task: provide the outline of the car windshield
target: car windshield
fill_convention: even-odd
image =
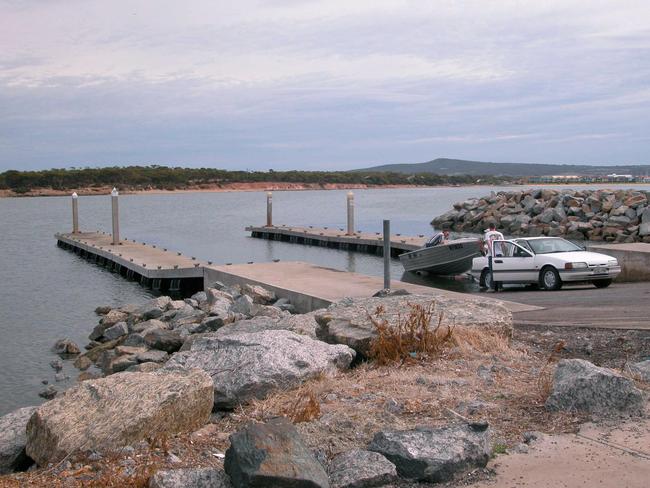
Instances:
[[[560,238],[549,238],[547,239],[542,239],[528,240],[527,242],[535,254],[544,254],[564,252],[582,251],[583,249],[567,240]]]

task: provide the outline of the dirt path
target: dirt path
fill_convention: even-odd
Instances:
[[[561,487],[570,488],[586,487],[619,488],[647,488],[650,482],[650,420],[628,421],[615,427],[601,425],[585,424],[577,434],[545,435],[533,442],[528,453],[521,453],[497,456],[489,465],[497,474],[494,478],[470,486],[477,488],[495,487],[504,488],[516,487],[555,488]]]

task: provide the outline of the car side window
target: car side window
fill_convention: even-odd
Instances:
[[[512,243],[504,241],[499,242],[495,242],[494,245],[495,257],[512,257],[514,252],[515,247]]]
[[[504,256],[503,249],[503,242],[494,242],[493,245],[493,252],[495,257],[502,257]]]
[[[530,256],[524,249],[515,246],[514,255],[514,257],[528,257]]]
[[[533,253],[533,251],[529,243],[525,240],[517,240],[516,243],[523,248]]]

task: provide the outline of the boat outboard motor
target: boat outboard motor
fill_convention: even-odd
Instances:
[[[444,239],[444,235],[441,231],[433,236],[426,242],[425,247],[432,247],[440,244]]]

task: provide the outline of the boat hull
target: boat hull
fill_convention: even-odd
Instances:
[[[472,259],[481,255],[481,244],[479,239],[460,239],[446,244],[418,249],[418,250],[405,253],[399,256],[401,262],[405,270],[410,272],[421,271],[425,271],[432,274],[443,275],[461,274],[470,270],[472,263]]]

